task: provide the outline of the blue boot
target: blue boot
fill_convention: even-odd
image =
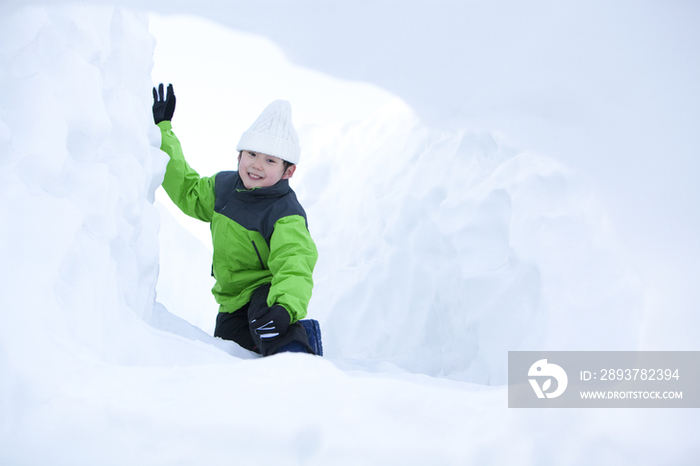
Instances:
[[[322,345],[320,325],[317,320],[311,319],[305,319],[297,322],[302,325],[306,331],[308,336],[309,344],[315,355],[323,356],[323,349]]]
[[[299,340],[294,340],[286,344],[275,351],[275,354],[280,353],[289,352],[311,353],[319,356],[323,356],[323,350],[321,340],[321,333],[318,321],[311,319],[297,321],[305,331],[308,338],[309,345],[308,347]]]

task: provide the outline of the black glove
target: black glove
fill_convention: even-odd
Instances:
[[[262,340],[266,340],[274,338],[285,333],[290,323],[290,316],[286,309],[280,305],[275,305],[265,309],[257,316],[250,321],[250,329]]]
[[[164,93],[163,85],[162,83],[158,86],[158,92],[154,86],[153,93],[154,102],[152,107],[154,120],[156,124],[160,123],[162,121],[171,121],[174,113],[176,102],[172,84],[169,84],[167,88],[167,98]]]

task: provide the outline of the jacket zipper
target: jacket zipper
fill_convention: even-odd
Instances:
[[[252,243],[258,258],[262,269],[265,269],[262,258],[261,256],[254,240],[251,240]]]

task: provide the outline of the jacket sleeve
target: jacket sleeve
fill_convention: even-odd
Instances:
[[[312,295],[313,281],[312,275],[318,256],[317,249],[306,226],[306,222],[303,217],[296,215],[281,218],[277,221],[270,242],[270,253],[268,266],[273,275],[268,300],[268,306],[280,303],[290,314],[292,323],[304,318]]]
[[[162,185],[171,199],[185,214],[203,221],[211,222],[214,210],[215,200],[214,181],[216,177],[200,177],[198,173],[187,164],[180,143],[172,130],[172,125],[170,121],[163,121],[157,124],[161,130],[161,149],[170,156]]]

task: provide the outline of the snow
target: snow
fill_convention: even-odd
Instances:
[[[303,2],[242,2],[234,9],[225,2],[123,2],[119,5],[7,2],[0,9],[0,464],[272,464],[695,464],[697,410],[508,410],[505,366],[509,350],[697,349],[697,194],[690,181],[697,165],[698,107],[697,5],[682,2],[602,3],[452,3],[334,2],[321,6]],[[156,80],[173,81],[179,99],[174,125],[189,161],[205,175],[233,167],[233,146],[239,135],[273,97],[291,99],[304,153],[292,183],[307,211],[320,256],[309,315],[322,323],[326,358],[290,353],[262,359],[212,336],[215,314],[206,226],[190,227],[158,189],[167,162],[150,114],[152,75]],[[151,16],[143,9],[194,14],[200,18]],[[182,38],[208,38],[210,47],[186,47]]]

